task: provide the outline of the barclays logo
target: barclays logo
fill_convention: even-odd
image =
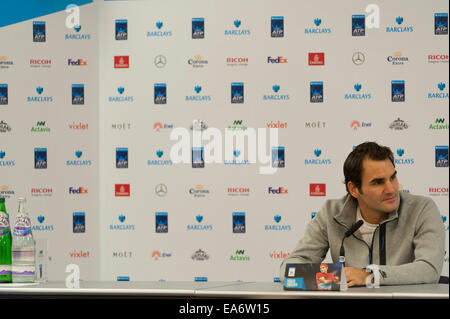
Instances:
[[[414,31],[414,27],[412,26],[405,26],[403,25],[404,19],[403,17],[399,16],[395,18],[396,25],[394,26],[390,26],[386,27],[386,32],[391,33],[402,33],[406,32],[409,33]]]
[[[332,32],[331,28],[326,28],[322,26],[322,19],[318,18],[317,18],[313,20],[315,27],[305,28],[305,29],[304,33],[307,34],[318,35],[325,34],[329,34]]]
[[[210,95],[203,95],[199,93],[202,91],[202,86],[198,85],[197,85],[195,86],[194,87],[194,92],[197,94],[193,95],[188,95],[185,97],[185,101],[189,102],[192,101],[200,102],[211,101],[212,99]]]
[[[224,35],[227,36],[249,36],[251,33],[252,32],[248,29],[240,29],[241,25],[241,20],[236,19],[233,23],[235,27],[235,29],[227,30],[225,30]]]
[[[322,154],[322,150],[320,149],[315,149],[314,152],[315,158],[309,158],[305,159],[304,164],[307,165],[319,165],[317,166],[326,165],[331,165],[332,163],[331,159],[321,158]]]
[[[134,231],[135,229],[135,225],[133,224],[128,224],[124,223],[126,219],[126,216],[122,214],[118,216],[118,221],[121,223],[115,224],[110,224],[109,226],[109,230],[130,231]]]
[[[286,101],[290,99],[290,98],[289,94],[278,94],[280,87],[278,84],[276,84],[272,86],[272,89],[274,94],[264,94],[263,97],[263,101],[269,101],[267,100],[278,101]]]
[[[195,217],[197,224],[188,224],[186,230],[189,231],[211,231],[213,230],[213,226],[211,224],[207,224],[203,223],[204,217],[200,214]]]
[[[155,153],[158,159],[152,160],[148,160],[147,163],[148,166],[166,166],[173,165],[173,164],[172,160],[161,160],[164,154],[164,151],[162,150],[157,150]]]
[[[369,100],[372,98],[372,94],[367,92],[361,92],[362,86],[360,83],[355,83],[353,87],[355,92],[351,93],[346,93],[344,96],[345,100]]]
[[[43,96],[44,88],[40,86],[37,86],[35,90],[38,95],[36,96],[28,96],[27,98],[27,102],[31,102],[31,103],[35,102],[42,103],[46,103],[53,102],[53,97],[51,96]]]
[[[441,82],[437,84],[437,88],[438,90],[434,92],[429,92],[428,95],[428,99],[448,99],[449,97],[449,93],[444,91],[446,88],[446,84],[443,82]]]
[[[402,148],[398,148],[396,151],[396,153],[398,157],[394,159],[394,164],[397,165],[413,165],[415,162],[414,158],[409,158],[403,157],[405,153],[405,150]]]
[[[5,167],[11,167],[15,166],[15,161],[13,160],[4,160],[5,156],[6,156],[6,152],[0,149],[0,168]]]
[[[119,103],[124,102],[128,102],[130,103],[134,101],[134,98],[135,97],[124,94],[125,90],[126,89],[122,86],[121,86],[117,88],[117,93],[120,95],[110,96],[108,98],[108,102],[115,102]]]
[[[79,150],[76,150],[75,152],[76,160],[67,160],[66,163],[67,166],[91,166],[92,164],[91,160],[80,160],[83,154],[83,152]]]
[[[157,21],[155,24],[155,25],[157,29],[153,31],[148,31],[146,35],[148,39],[149,38],[167,38],[172,36],[173,34],[173,32],[169,30],[165,30],[164,25],[165,24],[161,21]]]
[[[280,224],[282,217],[278,214],[273,217],[273,219],[276,224],[265,225],[264,227],[265,231],[291,231],[291,225]]]
[[[224,160],[224,164],[227,165],[250,165],[250,161],[245,159],[241,158],[241,151],[239,150],[233,150],[233,157],[235,157],[231,160]]]
[[[72,33],[69,33],[65,34],[65,40],[90,40],[91,38],[91,34],[85,34],[81,32],[82,28],[82,26],[80,25],[75,25],[73,29],[76,32]]]
[[[44,223],[45,221],[45,216],[41,215],[40,214],[37,218],[37,224],[33,224],[31,227],[32,231],[53,231],[55,230],[55,226],[53,225],[48,225]]]

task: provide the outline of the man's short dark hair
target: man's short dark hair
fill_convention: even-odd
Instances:
[[[348,156],[344,163],[343,170],[344,170],[345,184],[348,193],[350,194],[348,187],[348,182],[351,181],[361,192],[362,174],[363,168],[362,166],[363,160],[367,157],[372,160],[377,161],[381,161],[389,159],[395,167],[394,160],[394,155],[389,147],[381,146],[374,142],[365,142],[353,148],[354,149]]]

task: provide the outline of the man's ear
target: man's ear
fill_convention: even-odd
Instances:
[[[356,199],[358,199],[360,195],[359,189],[356,186],[353,182],[349,181],[347,185],[349,191],[352,196]]]

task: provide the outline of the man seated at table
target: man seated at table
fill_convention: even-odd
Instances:
[[[445,250],[445,232],[440,213],[434,201],[426,197],[400,192],[392,151],[387,147],[381,146],[373,142],[367,142],[359,145],[350,153],[344,164],[344,172],[347,195],[340,199],[327,200],[322,208],[308,225],[304,236],[293,251],[282,263],[280,269],[280,276],[283,283],[286,264],[293,263],[320,263],[324,260],[329,248],[333,262],[339,262],[340,248],[345,232],[349,230],[353,224],[359,220],[364,222],[360,229],[344,240],[345,256],[345,274],[348,287],[365,285],[367,278],[371,274],[365,269],[369,265],[377,265],[379,273],[372,276],[378,276],[380,285],[390,285],[435,283],[439,280],[443,265]]]

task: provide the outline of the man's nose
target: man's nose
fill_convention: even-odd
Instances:
[[[396,191],[396,187],[394,182],[390,181],[388,181],[385,185],[385,193],[392,194],[390,193],[395,193]]]

